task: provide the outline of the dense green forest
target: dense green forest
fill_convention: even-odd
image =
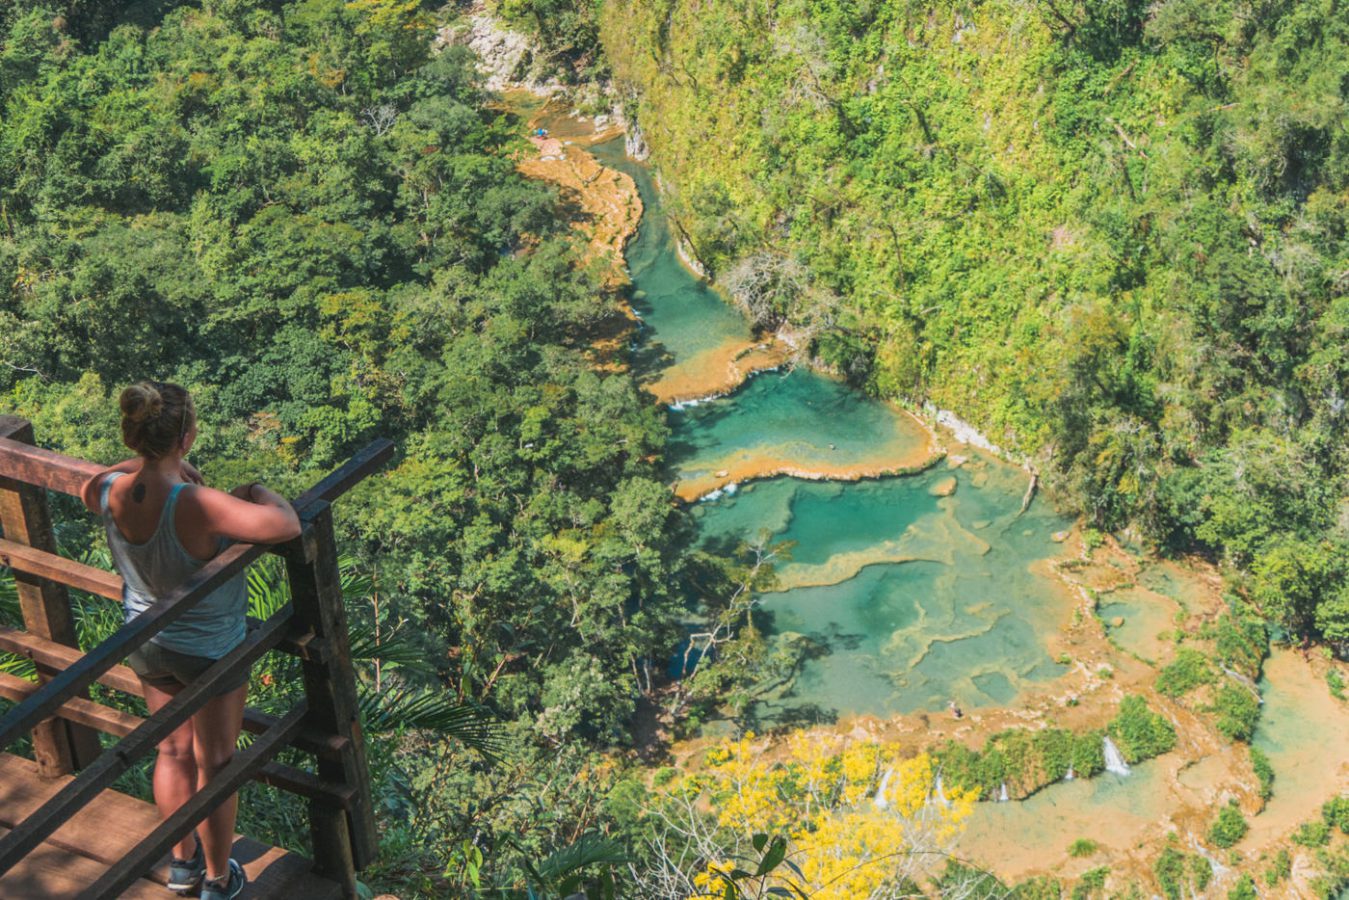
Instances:
[[[553,67],[593,78],[597,50],[666,177],[669,205],[700,260],[761,325],[806,328],[821,362],[878,394],[948,408],[1038,465],[1065,504],[1102,529],[1134,528],[1145,544],[1169,550],[1207,553],[1232,563],[1267,614],[1295,637],[1329,641],[1349,653],[1347,432],[1349,381],[1349,18],[1340,4],[1318,0],[943,2],[717,0],[604,3],[511,0],[499,8],[541,37]]]
[[[0,382],[7,410],[31,418],[43,444],[106,463],[121,459],[115,396],[124,384],[145,377],[179,381],[194,392],[203,427],[194,457],[210,483],[225,487],[260,477],[294,494],[377,434],[398,442],[396,466],[343,502],[336,518],[348,553],[354,621],[425,665],[367,673],[385,690],[434,688],[500,719],[497,762],[429,733],[406,727],[376,747],[386,867],[368,877],[394,885],[463,884],[474,852],[485,851],[504,884],[522,871],[512,866],[572,842],[603,818],[613,771],[594,751],[629,744],[634,710],[663,685],[665,663],[681,638],[689,573],[715,598],[726,571],[684,560],[686,519],[654,468],[665,444],[666,424],[625,373],[597,373],[583,355],[590,331],[616,304],[583,265],[552,192],[515,174],[520,126],[488,110],[464,48],[430,54],[442,12],[412,1],[72,3],[0,3]],[[72,506],[59,509],[64,550],[78,557],[97,545],[91,522]],[[304,841],[302,818],[275,814],[278,842]]]
[[[797,662],[771,654],[750,621],[749,592],[773,577],[751,547],[724,558],[693,550],[693,526],[661,472],[669,426],[629,373],[593,367],[587,345],[621,303],[582,254],[555,192],[516,173],[522,123],[493,108],[465,47],[433,50],[435,31],[458,10],[416,0],[0,1],[0,391],[46,445],[105,463],[121,459],[115,395],[143,376],[178,381],[193,390],[203,425],[193,459],[217,487],[260,478],[293,495],[375,435],[396,440],[398,459],[336,508],[351,612],[362,640],[360,670],[372,743],[383,854],[365,880],[406,897],[468,896],[535,883],[588,859],[630,876],[633,897],[723,884],[689,872],[723,856],[690,809],[703,789],[721,814],[749,783],[765,797],[736,849],[768,873],[784,856],[762,831],[865,836],[840,809],[866,795],[896,749],[812,747],[771,775],[749,745],[713,753],[708,781],[659,768],[659,738],[717,708],[743,714],[758,687]],[[1115,0],[905,4],[875,0],[501,0],[492,10],[541,40],[545,64],[575,83],[608,85],[650,142],[671,211],[696,255],[759,325],[807,334],[815,360],[876,395],[951,409],[1038,466],[1059,500],[1094,524],[1163,549],[1225,559],[1251,599],[1288,635],[1349,650],[1349,116],[1349,19],[1333,0],[1259,3]],[[727,638],[692,678],[672,686],[666,668],[692,620],[713,621]],[[300,810],[274,797],[240,821],[249,835],[304,849]],[[56,508],[64,553],[98,555],[94,523],[72,504]],[[495,722],[494,756],[445,737],[457,720],[448,703]],[[992,795],[1006,750],[996,741],[964,760],[969,789]],[[1029,752],[1059,762],[1071,740],[1098,749],[1100,735],[1055,732]],[[276,601],[273,573],[254,573],[254,609]],[[932,772],[920,756],[907,789],[923,802]],[[285,687],[259,675],[251,696],[265,707]],[[1130,712],[1152,730],[1155,715],[1137,702]]]

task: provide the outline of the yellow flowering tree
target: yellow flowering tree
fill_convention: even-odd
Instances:
[[[881,900],[913,893],[915,883],[941,863],[976,801],[975,792],[943,788],[928,755],[904,757],[897,745],[871,741],[850,741],[839,736],[799,733],[775,747],[750,735],[721,743],[707,753],[704,766],[660,787],[654,817],[666,826],[653,843],[667,864],[659,875],[665,895],[704,900],[728,897],[807,896],[821,900]]]

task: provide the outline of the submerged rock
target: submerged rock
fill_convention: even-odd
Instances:
[[[1110,619],[1110,624],[1113,628],[1117,628],[1122,627],[1125,623],[1125,618],[1121,616],[1117,616]]]
[[[1067,540],[1071,533],[1071,530],[1064,530],[1053,533],[1050,539],[1057,543],[1062,543]]]
[[[939,480],[929,489],[929,493],[933,496],[940,497],[948,497],[952,495],[956,492],[958,483],[956,477],[947,477]]]

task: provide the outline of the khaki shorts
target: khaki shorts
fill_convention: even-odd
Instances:
[[[176,693],[192,682],[215,663],[216,659],[186,654],[161,646],[153,642],[148,642],[129,655],[126,662],[142,680],[152,686],[170,693]],[[224,695],[248,683],[250,672],[246,669],[236,676],[228,679],[213,692],[212,696]]]

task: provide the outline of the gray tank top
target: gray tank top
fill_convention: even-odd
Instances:
[[[108,543],[114,562],[124,581],[123,604],[125,618],[128,622],[155,602],[167,596],[206,564],[187,553],[177,536],[174,515],[178,498],[186,483],[174,484],[165,502],[156,530],[146,542],[138,544],[127,541],[118,528],[108,507],[108,497],[112,482],[126,473],[118,472],[105,477],[101,494],[101,508]],[[200,657],[220,658],[244,640],[246,634],[247,597],[245,575],[240,572],[155,636],[151,641],[171,650]],[[222,537],[217,553],[230,543]]]

